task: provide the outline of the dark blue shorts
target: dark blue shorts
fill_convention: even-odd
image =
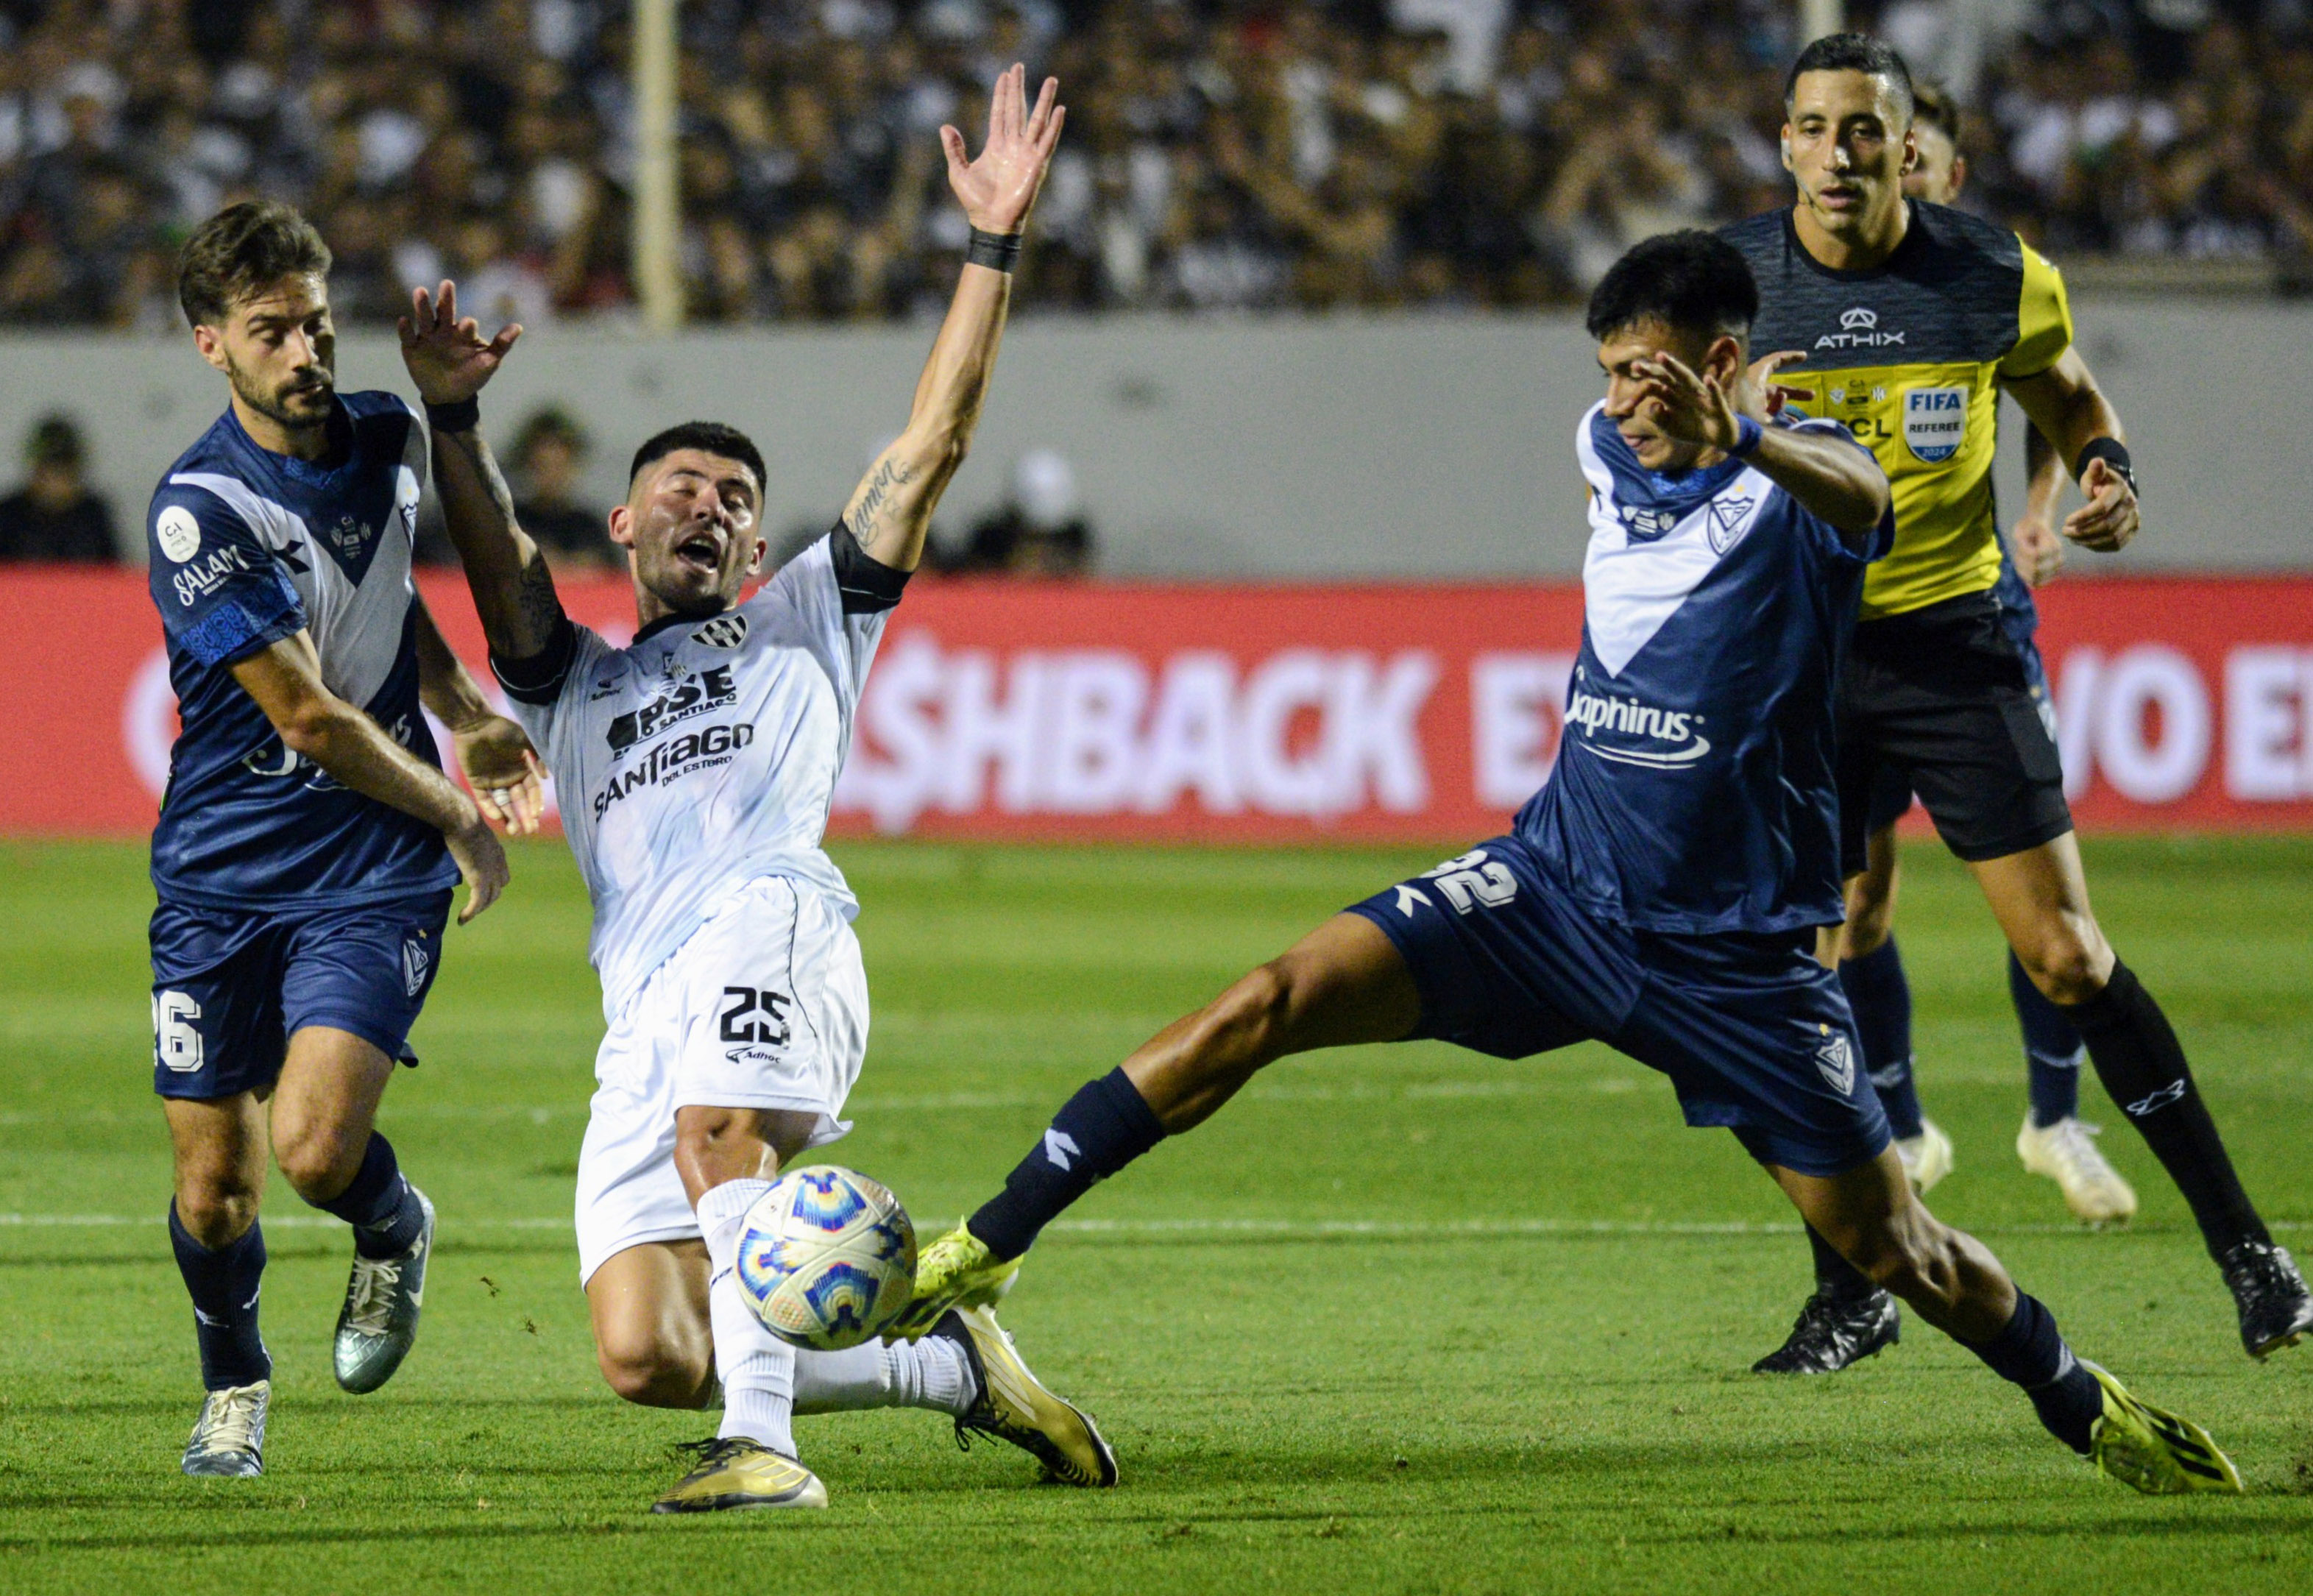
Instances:
[[[444,890],[396,901],[331,909],[238,909],[162,902],[151,920],[155,1092],[165,1097],[207,1100],[270,1088],[282,1070],[289,1035],[319,1025],[353,1032],[393,1057],[415,1065],[406,1041],[437,971],[452,893]]]
[[[1674,935],[1631,930],[1579,909],[1545,882],[1525,843],[1507,836],[1350,908],[1381,927],[1410,966],[1423,1008],[1412,1038],[1437,1039],[1502,1058],[1520,1058],[1587,1039],[1601,1040],[1671,1078],[1688,1125],[1731,1128],[1755,1159],[1814,1176],[1834,1175],[1877,1159],[1891,1136],[1878,1100],[1862,1068],[1851,1016],[1836,978],[1811,955],[1815,934]]]

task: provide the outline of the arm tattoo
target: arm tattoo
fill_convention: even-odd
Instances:
[[[888,460],[882,462],[871,478],[854,511],[850,523],[853,534],[864,548],[868,546],[879,516],[893,495],[895,489],[907,484],[913,475],[903,464]]]
[[[479,429],[445,434],[445,441],[467,460],[479,478],[494,507],[499,511],[506,526],[514,525],[515,518],[514,500],[509,488]]]
[[[553,635],[558,622],[564,614],[544,557],[534,555],[521,573],[516,597],[519,617],[533,649],[543,645]]]

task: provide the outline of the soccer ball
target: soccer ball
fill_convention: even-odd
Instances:
[[[898,1199],[885,1187],[847,1168],[826,1166],[790,1171],[757,1200],[744,1217],[736,1259],[737,1283],[757,1314],[777,1337],[800,1347],[833,1351],[858,1346],[876,1335],[905,1308],[913,1294],[917,1250],[912,1223]]]

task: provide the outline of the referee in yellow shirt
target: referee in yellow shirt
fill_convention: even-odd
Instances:
[[[1842,674],[1839,725],[1843,868],[1851,882],[1865,866],[1864,831],[1872,785],[1885,768],[1909,781],[1948,847],[1971,868],[2024,971],[2083,1036],[2098,1078],[2185,1196],[2237,1304],[2245,1348],[2259,1358],[2313,1331],[2313,1295],[2244,1192],[2161,1008],[2114,951],[2092,914],[2054,741],[2038,714],[1992,593],[2001,568],[1991,478],[2000,391],[2009,392],[2072,469],[2088,502],[2064,521],[2064,537],[2091,550],[2118,550],[2139,527],[2136,487],[2118,417],[2070,348],[2072,324],[2056,270],[2011,232],[1964,213],[1904,198],[1902,177],[1917,158],[1911,75],[1898,53],[1871,36],[1844,32],[1809,44],[1787,80],[1783,158],[1797,184],[1797,204],[1727,229],[1757,276],[1763,308],[1751,343],[1793,404],[1840,421],[1875,451],[1894,487],[1898,531],[1893,552],[1872,567]],[[1818,1284],[1783,1347],[1756,1365],[1765,1372],[1830,1372],[1894,1342],[1900,1326],[1894,1299],[1813,1235]]]

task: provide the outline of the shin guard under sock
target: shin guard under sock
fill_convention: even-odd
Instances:
[[[2078,1031],[2057,1006],[2033,985],[2011,949],[2007,960],[2008,982],[2024,1046],[2033,1126],[2044,1129],[2077,1114],[2080,1065],[2086,1048]]]
[[[267,1256],[260,1226],[253,1221],[243,1234],[218,1250],[207,1249],[183,1227],[172,1201],[168,1221],[174,1255],[194,1307],[204,1385],[209,1391],[246,1385],[269,1379],[272,1366],[259,1329],[259,1298]]]
[[[1922,1114],[1913,1074],[1912,996],[1895,938],[1891,937],[1873,952],[1839,962],[1837,976],[1854,1015],[1865,1066],[1886,1114],[1892,1134],[1899,1140],[1921,1136]]]
[[[967,1223],[970,1232],[999,1259],[1017,1258],[1032,1245],[1042,1228],[1099,1180],[1117,1172],[1154,1146],[1166,1133],[1148,1103],[1121,1067],[1086,1083],[1060,1109],[1034,1150],[1008,1176],[1003,1192],[979,1209]]]
[[[408,1250],[416,1241],[425,1224],[422,1205],[400,1171],[391,1145],[381,1134],[372,1132],[362,1165],[348,1186],[335,1197],[312,1205],[354,1226],[356,1252],[373,1258],[393,1258]]]
[[[2081,1034],[2104,1088],[2150,1147],[2189,1204],[2211,1254],[2220,1256],[2243,1240],[2270,1243],[2269,1234],[2239,1183],[2221,1137],[2198,1092],[2179,1042],[2157,1003],[2124,964],[2116,961],[2104,989],[2082,1004],[2056,1005]]]
[[[2091,1449],[2094,1426],[2103,1409],[2102,1387],[2065,1344],[2050,1312],[2037,1300],[2018,1290],[2016,1311],[2008,1326],[1989,1342],[1961,1342],[1997,1374],[2024,1390],[2048,1431],[2076,1451],[2086,1455]]]

